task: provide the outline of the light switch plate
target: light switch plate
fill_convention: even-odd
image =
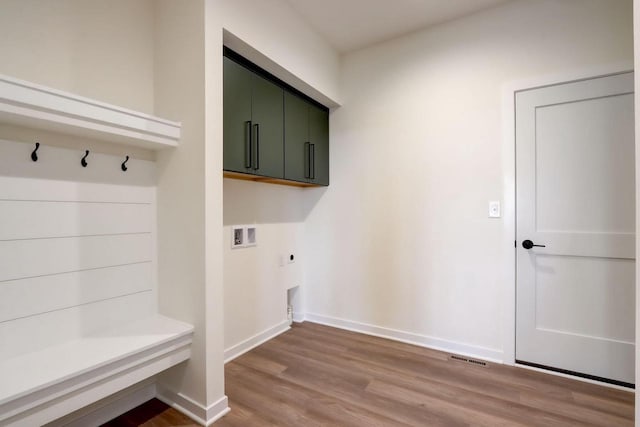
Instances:
[[[500,202],[498,201],[490,201],[489,204],[489,217],[492,218],[500,218],[501,216],[501,209]]]

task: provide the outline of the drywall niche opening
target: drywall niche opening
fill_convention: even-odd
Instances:
[[[287,290],[287,314],[291,313],[290,324],[293,322],[299,323],[304,321],[304,317],[302,307],[302,296],[300,286],[296,286]]]
[[[246,246],[255,246],[257,243],[256,226],[247,226],[246,229]]]
[[[231,231],[232,229],[231,236],[231,247],[232,249],[244,247],[246,243],[245,240],[245,231],[244,227],[240,226],[232,226]]]

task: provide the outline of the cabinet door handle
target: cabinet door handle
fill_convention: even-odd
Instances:
[[[310,145],[312,145],[308,142],[304,142],[304,153],[305,161],[304,170],[305,178],[308,179],[311,177],[311,170],[310,172],[311,166],[311,150]]]
[[[259,170],[260,166],[259,162],[260,154],[260,139],[259,128],[259,124],[255,124],[254,127],[255,143],[254,170]]]
[[[246,121],[245,124],[245,168],[251,168],[252,163],[251,140],[252,140],[251,135],[251,121]]]
[[[310,144],[310,149],[311,147],[310,154],[311,152],[310,161],[310,179],[315,179],[315,144]]]

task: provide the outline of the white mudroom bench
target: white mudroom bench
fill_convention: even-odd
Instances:
[[[111,330],[107,330],[75,340],[9,359],[0,361],[0,426],[39,426],[79,409],[139,382],[188,359],[193,332],[193,326],[158,315]]]
[[[0,298],[0,426],[40,426],[64,417],[116,393],[120,392],[190,358],[193,326],[157,314],[157,258],[155,253],[156,179],[155,162],[136,157],[136,150],[158,151],[176,149],[180,140],[182,124],[7,76],[0,76]],[[102,149],[111,144],[108,151],[89,149],[89,144]]]

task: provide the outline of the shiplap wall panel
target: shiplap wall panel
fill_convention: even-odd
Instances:
[[[61,181],[89,183],[104,183],[116,186],[120,185],[128,187],[133,185],[147,187],[155,186],[156,181],[155,164],[152,162],[130,158],[127,164],[128,170],[124,173],[121,169],[121,164],[125,160],[126,152],[120,157],[112,155],[90,152],[86,160],[88,165],[85,169],[81,165],[81,160],[86,152],[81,148],[74,150],[47,146],[43,140],[37,152],[38,162],[32,162],[31,154],[36,144],[19,143],[0,139],[0,173],[5,176],[21,177],[31,179],[43,179],[47,181]]]
[[[79,338],[90,332],[112,328],[157,312],[155,273],[156,266],[155,243],[156,175],[154,162],[130,159],[127,172],[123,172],[120,166],[125,157],[90,153],[86,169],[80,165],[83,150],[48,147],[43,143],[38,151],[38,162],[33,162],[30,157],[34,145],[0,140],[0,359],[15,356]]]
[[[0,258],[3,263],[3,267],[0,271],[0,284],[5,281],[56,274],[151,261],[151,235],[147,233],[139,234],[37,239],[5,241],[0,241]]]
[[[152,265],[151,261],[129,265],[38,277],[4,282],[0,286],[0,323],[16,319],[100,301],[151,290]],[[29,301],[29,304],[16,304],[15,301]]]
[[[95,183],[81,185],[77,182],[60,180],[56,181],[21,177],[2,176],[2,182],[0,182],[0,200],[18,200],[88,202],[133,203],[155,203],[154,193],[149,191],[149,187],[116,185]],[[0,176],[5,171],[0,170]],[[45,180],[47,185],[42,185]]]
[[[156,310],[155,302],[152,291],[143,292],[42,314],[14,320],[10,322],[0,323],[0,360],[4,360],[83,337],[96,331],[111,329],[118,325],[125,324],[152,315]]]
[[[0,241],[10,240],[72,236],[82,236],[137,233],[151,233],[150,212],[151,204],[79,202],[0,201]]]

